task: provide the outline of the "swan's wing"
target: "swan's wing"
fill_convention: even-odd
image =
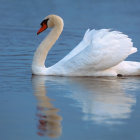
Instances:
[[[116,65],[125,59],[128,55],[133,53],[137,51],[137,49],[133,47],[133,43],[132,43],[130,38],[122,33],[117,31],[111,31],[107,29],[103,29],[99,30],[87,30],[82,41],[66,56],[60,61],[55,65],[63,66],[63,68],[67,71],[83,70],[86,69],[91,69],[94,71],[101,71],[112,67]]]

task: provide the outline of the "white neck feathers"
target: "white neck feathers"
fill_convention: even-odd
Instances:
[[[45,61],[48,53],[51,48],[59,37],[63,29],[63,21],[57,21],[56,24],[55,23],[51,31],[48,35],[41,43],[37,49],[34,55],[33,62],[32,61],[32,66],[45,67]],[[57,20],[59,20],[58,18]]]

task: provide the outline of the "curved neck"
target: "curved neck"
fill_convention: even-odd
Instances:
[[[41,43],[37,49],[34,55],[33,61],[32,64],[33,65],[41,67],[44,67],[45,65],[45,61],[48,53],[51,48],[59,37],[63,29],[63,24],[57,24],[59,25],[55,25],[52,29],[50,33],[49,33],[47,37],[45,37],[45,38]]]

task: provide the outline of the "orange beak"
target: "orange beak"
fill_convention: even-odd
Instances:
[[[39,30],[38,29],[37,35],[41,33],[42,32],[47,29],[47,25],[45,24],[43,24]]]

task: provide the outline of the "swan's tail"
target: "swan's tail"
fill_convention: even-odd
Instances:
[[[140,62],[125,61],[122,62],[116,66],[114,67],[113,66],[113,70],[114,68],[117,73],[118,74],[120,74],[126,76],[131,76],[138,75],[136,76],[140,75]]]

